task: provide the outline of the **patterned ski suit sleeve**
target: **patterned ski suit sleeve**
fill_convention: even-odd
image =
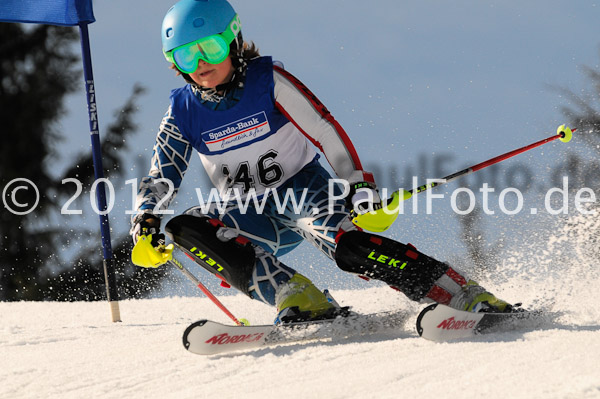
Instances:
[[[183,137],[178,128],[170,106],[160,125],[153,151],[150,172],[142,179],[138,189],[135,208],[139,213],[150,212],[160,217],[160,213],[166,210],[176,195],[189,164],[193,149],[190,143]]]
[[[354,147],[346,132],[314,94],[300,81],[288,72],[276,65],[274,69],[275,95],[276,106],[324,155],[338,177],[347,180],[351,183],[364,181],[375,184],[372,174],[363,170],[360,160]]]

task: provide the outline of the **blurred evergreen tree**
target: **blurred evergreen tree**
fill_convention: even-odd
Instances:
[[[41,25],[26,26],[12,23],[0,23],[0,112],[4,142],[0,149],[0,189],[4,189],[13,179],[27,179],[35,183],[40,193],[39,203],[34,212],[20,216],[3,207],[0,211],[0,301],[53,299],[64,300],[95,300],[105,298],[105,292],[99,230],[87,231],[81,227],[71,227],[64,223],[52,222],[61,219],[60,211],[65,199],[72,195],[62,183],[63,178],[76,177],[89,189],[94,178],[91,154],[80,155],[59,179],[49,172],[60,156],[55,150],[59,141],[68,139],[66,133],[59,131],[57,123],[65,113],[65,97],[83,85],[80,57],[77,52],[79,36],[76,28]],[[132,119],[137,109],[136,102],[144,89],[136,85],[125,105],[119,111],[116,118],[101,135],[105,176],[115,178],[121,175],[120,163],[126,146],[126,139],[138,129]],[[124,297],[139,297],[159,285],[166,272],[138,270],[129,261],[130,238],[124,233],[124,237],[116,237],[114,251],[120,291]],[[74,243],[73,237],[90,244],[77,243],[82,247],[81,254],[63,264],[57,264],[57,253],[64,242]],[[12,191],[8,188],[6,193],[19,203],[34,203],[35,193],[32,189]]]
[[[578,128],[577,136],[593,149],[600,154],[600,70],[598,67],[582,66],[583,73],[586,75],[588,83],[585,89],[580,90],[578,95],[573,90],[565,88],[559,89],[563,92],[566,92],[573,106],[565,106],[562,108],[563,114],[569,118],[571,125]]]
[[[576,189],[587,187],[595,190],[597,194],[600,193],[600,162],[597,157],[600,153],[600,70],[598,64],[594,67],[586,66],[581,67],[587,79],[585,87],[577,92],[567,88],[560,88],[560,93],[566,93],[571,105],[562,107],[563,114],[568,118],[570,125],[578,129],[575,136],[578,141],[582,142],[597,155],[591,157],[584,155],[569,153],[569,177],[575,177],[575,182],[570,182],[570,186]]]
[[[0,214],[0,300],[41,299],[41,294],[34,289],[38,270],[52,253],[52,236],[60,233],[51,229],[42,230],[32,227],[39,218],[47,217],[54,205],[53,199],[45,194],[56,184],[44,166],[46,160],[52,155],[53,145],[61,137],[54,124],[64,112],[63,98],[75,89],[81,75],[74,67],[78,60],[72,51],[72,42],[78,38],[74,28],[63,28],[41,25],[29,30],[20,25],[0,22],[0,114],[4,142],[0,149],[0,186],[4,189],[9,182],[17,178],[25,178],[35,182],[40,192],[41,198],[36,212],[21,216],[4,209]],[[34,190],[19,190],[16,200],[20,203],[33,203],[35,199]]]

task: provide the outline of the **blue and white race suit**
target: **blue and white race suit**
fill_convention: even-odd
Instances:
[[[307,239],[331,259],[334,255],[336,234],[357,228],[351,222],[343,200],[339,200],[331,207],[329,200],[329,174],[319,163],[315,147],[323,153],[337,176],[351,183],[362,181],[373,182],[372,174],[363,171],[359,158],[348,136],[322,103],[297,79],[273,63],[271,57],[260,57],[248,62],[244,87],[229,91],[219,109],[214,110],[214,103],[203,101],[193,86],[187,85],[172,92],[170,106],[163,119],[157,136],[149,174],[141,180],[135,208],[141,212],[165,211],[174,197],[166,198],[169,188],[160,178],[170,179],[177,192],[188,166],[193,150],[197,151],[208,176],[223,198],[234,189],[241,194],[239,199],[245,199],[250,193],[260,200],[258,208],[251,200],[247,209],[241,209],[238,203],[232,203],[219,211],[216,205],[210,208],[208,215],[220,218],[233,233],[243,235],[257,245],[257,264],[250,290],[255,298],[274,304],[274,291],[277,285],[292,277],[294,270],[282,264],[273,256],[285,254]],[[204,213],[201,207],[194,207],[185,212],[197,215]],[[287,194],[288,202],[284,209],[280,206]]]

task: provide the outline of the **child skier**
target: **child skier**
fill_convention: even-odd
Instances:
[[[276,306],[278,313],[276,322],[335,317],[345,311],[308,279],[280,261],[277,257],[293,250],[304,239],[310,241],[343,270],[383,281],[416,301],[443,303],[461,310],[509,312],[513,308],[452,267],[425,255],[411,246],[366,232],[352,222],[352,216],[382,207],[373,176],[364,170],[353,145],[344,130],[308,88],[269,57],[260,57],[254,45],[243,42],[239,17],[227,0],[181,0],[166,13],[161,31],[164,54],[188,84],[171,92],[171,103],[160,125],[149,174],[141,180],[136,203],[137,215],[132,218],[132,235],[135,243],[141,238],[152,242],[147,251],[165,251],[160,215],[175,196],[168,196],[170,181],[177,192],[186,171],[193,149],[197,151],[212,182],[223,198],[234,192],[241,193],[240,200],[252,195],[259,201],[244,207],[230,202],[225,209],[194,207],[169,220],[165,230],[177,245],[222,280],[254,299]],[[347,181],[349,189],[344,199],[341,187],[329,183],[331,177],[319,162],[315,146],[322,152],[338,177]],[[282,209],[284,198],[301,205],[298,210],[289,205]],[[157,266],[138,261],[140,266]]]

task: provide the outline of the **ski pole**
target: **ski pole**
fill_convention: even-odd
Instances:
[[[572,133],[578,129],[571,129],[562,124],[558,129],[557,134],[547,138],[495,157],[442,178],[437,181],[417,187],[408,191],[411,195],[419,193],[427,190],[450,182],[454,180],[480,170],[487,167],[537,147],[557,139],[566,142],[571,141]]]
[[[179,261],[173,257],[167,262],[178,269],[191,281],[218,307],[232,320],[238,325],[245,325],[233,315],[208,289],[208,288],[201,283],[197,277],[193,274]]]
[[[388,229],[393,223],[397,217],[400,211],[399,206],[400,200],[406,200],[410,198],[414,195],[435,187],[445,184],[494,164],[495,164],[519,154],[557,139],[565,143],[571,141],[572,135],[577,129],[571,129],[567,126],[563,124],[557,128],[557,134],[547,138],[490,159],[457,172],[440,179],[434,182],[428,183],[410,190],[399,190],[394,192],[391,197],[385,201],[385,205],[381,208],[364,214],[358,215],[353,218],[353,222],[358,226],[367,230],[377,232],[382,232]]]
[[[145,231],[144,234],[140,235],[132,251],[131,258],[133,263],[139,266],[155,268],[167,263],[177,268],[190,280],[214,303],[230,318],[238,325],[248,325],[249,323],[244,319],[238,320],[191,272],[184,267],[185,266],[172,255],[175,248],[172,243],[165,247],[164,243],[156,248],[152,245],[152,235],[146,235]]]

